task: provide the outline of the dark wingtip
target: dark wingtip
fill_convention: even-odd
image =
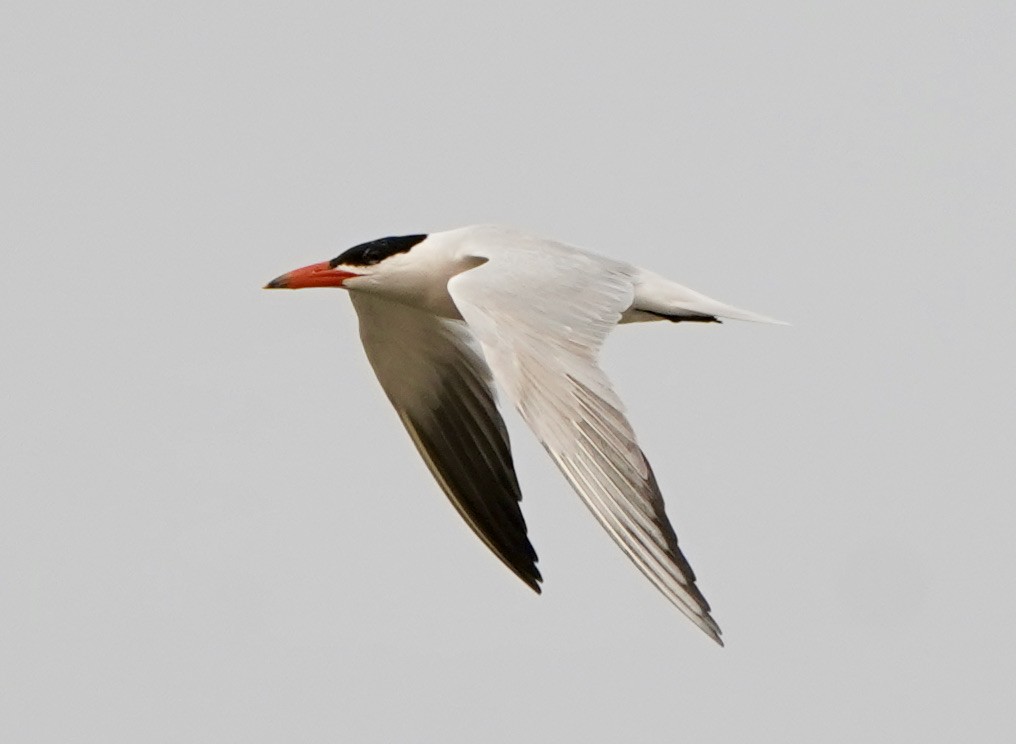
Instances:
[[[671,315],[644,309],[638,308],[639,312],[650,314],[675,323],[684,322],[719,323],[724,322],[716,316],[700,313],[693,314],[686,312],[684,313]]]
[[[539,570],[533,562],[521,570],[515,567],[512,567],[513,572],[530,588],[537,594],[542,594],[542,588],[540,582],[542,582],[543,578]]]
[[[693,316],[662,316],[674,323],[681,322],[722,323],[722,320],[714,316],[709,315]]]
[[[542,594],[542,587],[540,583],[542,581],[542,577],[537,570],[535,572],[535,577],[529,578],[526,582],[529,587],[537,594]]]

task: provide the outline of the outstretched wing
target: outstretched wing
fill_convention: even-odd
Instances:
[[[541,576],[536,566],[537,556],[527,537],[527,528],[519,505],[521,493],[514,469],[507,430],[495,403],[490,371],[463,322],[443,319],[375,295],[351,291],[350,296],[359,318],[361,338],[369,360],[383,388],[437,482],[473,531],[516,575],[539,594]]]
[[[709,605],[696,586],[694,573],[680,550],[655,477],[624,414],[623,406],[597,363],[600,345],[633,300],[633,273],[635,269],[547,241],[511,239],[511,250],[498,250],[498,233],[493,233],[488,248],[478,236],[473,253],[486,262],[451,279],[448,291],[480,344],[495,377],[567,479],[608,533],[655,586],[700,628],[722,645],[719,627],[710,615]]]

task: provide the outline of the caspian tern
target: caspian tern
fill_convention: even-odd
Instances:
[[[444,232],[384,238],[352,247],[333,259],[292,271],[271,281],[265,288],[340,287],[349,291],[367,358],[424,461],[455,508],[489,549],[537,594],[542,579],[519,504],[521,497],[506,428],[495,402],[494,381],[498,383],[579,496],[618,545],[662,594],[721,646],[720,631],[666,515],[660,489],[611,384],[598,365],[599,346],[617,323],[661,320],[715,322],[722,318],[779,323],[771,319],[726,305],[638,267],[504,227],[474,226]]]

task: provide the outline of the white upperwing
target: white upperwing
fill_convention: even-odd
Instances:
[[[667,518],[659,487],[614,391],[598,364],[598,352],[604,339],[634,302],[639,269],[557,243],[497,228],[474,229],[443,234],[460,240],[460,257],[486,258],[486,263],[458,274],[447,283],[450,296],[479,342],[495,378],[594,516],[636,565],[672,603],[722,646],[721,635]]]

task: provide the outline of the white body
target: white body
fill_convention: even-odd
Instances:
[[[529,235],[507,227],[492,225],[477,225],[431,234],[408,253],[393,256],[383,262],[383,271],[347,281],[344,286],[350,290],[361,290],[386,296],[446,318],[461,319],[461,314],[447,290],[447,282],[460,273],[485,262],[477,256],[497,257],[506,270],[509,261],[528,263],[536,257],[555,283],[568,282],[572,274],[572,266],[577,263],[616,270],[630,279],[633,299],[621,316],[620,323],[662,320],[672,317],[701,318],[705,316],[777,324],[782,322],[720,302],[647,270],[561,243]]]
[[[472,529],[511,570],[537,592],[541,578],[519,505],[521,498],[507,432],[496,405],[493,386],[496,380],[594,516],[636,565],[666,597],[718,643],[720,633],[666,515],[658,484],[625,416],[623,406],[597,362],[603,338],[619,323],[652,320],[715,321],[717,317],[773,322],[767,318],[720,303],[646,270],[502,227],[476,226],[426,236],[386,239],[352,249],[333,261],[307,269],[339,275],[336,285],[348,289],[360,321],[360,334],[367,354],[381,384],[437,482]],[[284,276],[269,286],[287,286]]]

